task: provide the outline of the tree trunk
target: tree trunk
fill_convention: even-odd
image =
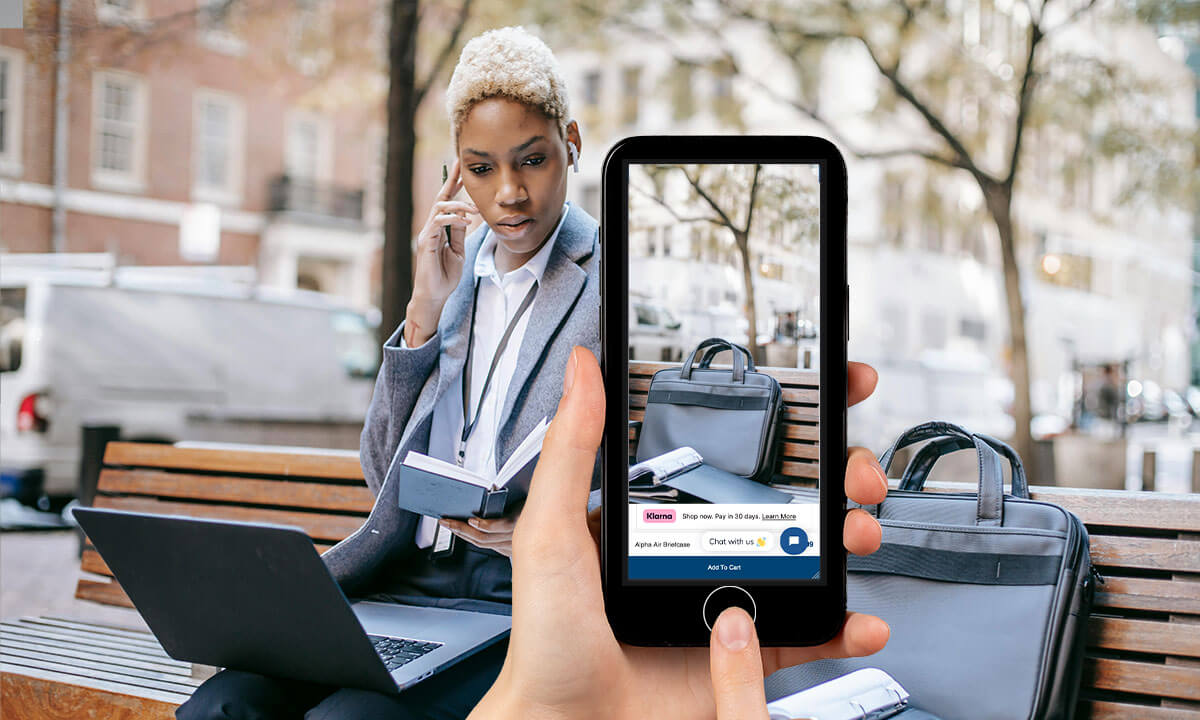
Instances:
[[[757,342],[757,318],[755,298],[753,283],[753,272],[748,244],[748,233],[739,232],[735,231],[735,239],[742,262],[744,291],[746,299],[745,306],[745,312],[748,323],[748,335],[747,348],[751,351],[756,363],[765,365],[765,357]]]
[[[1032,413],[1030,391],[1030,378],[1024,305],[1016,256],[1014,233],[1011,212],[1012,191],[1011,186],[995,185],[983,189],[989,211],[998,229],[1010,332],[1011,360],[1010,374],[1014,390],[1012,413],[1015,426],[1012,444],[1027,466],[1033,469],[1035,459],[1031,427]],[[1036,484],[1039,480],[1035,476],[1030,478],[1031,484]]]
[[[380,344],[391,334],[404,318],[406,305],[411,295],[413,263],[412,245],[414,152],[415,148],[415,68],[418,0],[393,0],[389,38],[390,83],[387,104],[387,155],[384,188],[384,230],[382,268],[382,320],[379,330]]]

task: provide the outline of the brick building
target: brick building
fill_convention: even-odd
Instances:
[[[57,1],[28,0],[24,30],[0,30],[0,252],[113,252],[122,265],[254,265],[262,282],[282,287],[302,287],[336,293],[358,304],[378,304],[384,87],[377,70],[329,67],[329,49],[305,47],[304,36],[331,24],[329,13],[358,9],[363,30],[356,42],[370,51],[386,40],[368,3],[283,3],[239,1],[206,5],[210,0],[71,0],[67,14],[70,57],[65,65],[66,151],[56,170],[55,138],[57,53],[61,40]],[[56,240],[54,215],[57,206],[64,223]]]

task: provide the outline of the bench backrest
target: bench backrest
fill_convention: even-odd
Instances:
[[[352,451],[240,446],[184,447],[112,441],[107,446],[93,506],[207,518],[278,523],[302,527],[321,551],[355,531],[369,512],[374,499],[363,478],[358,454]],[[81,568],[101,578],[81,577],[76,589],[76,597],[106,604],[133,606],[97,552],[89,544],[84,547]]]

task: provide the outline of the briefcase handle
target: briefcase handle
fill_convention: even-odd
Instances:
[[[903,432],[892,445],[878,459],[886,475],[896,450],[921,441],[949,436],[961,438],[967,445],[975,447],[979,460],[980,473],[978,483],[976,524],[998,526],[1003,524],[1003,471],[1001,455],[985,440],[955,424],[939,421],[931,421],[914,426]],[[875,505],[870,511],[879,517],[879,506]]]
[[[947,436],[932,441],[921,448],[907,466],[901,479],[900,490],[921,491],[934,463],[940,456],[959,450],[973,448],[974,444],[959,436]],[[974,433],[975,437],[982,439],[1009,461],[1012,477],[1012,494],[1017,497],[1026,499],[1030,497],[1027,478],[1021,459],[1011,446],[993,437],[980,433]]]
[[[732,381],[740,383],[744,382],[745,365],[743,355],[735,349],[735,345],[726,339],[713,337],[702,341],[688,356],[681,367],[679,376],[681,380],[690,380],[693,367],[698,353],[711,346],[733,351],[733,368]],[[747,350],[746,357],[750,356]]]
[[[755,364],[751,352],[744,346],[736,343],[728,342],[729,347],[723,347],[719,345],[713,345],[709,347],[701,359],[699,365],[700,368],[709,368],[712,362],[719,353],[728,350],[735,352],[740,351],[744,356],[746,360],[746,370],[752,372],[756,370]]]

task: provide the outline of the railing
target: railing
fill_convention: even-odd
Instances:
[[[279,212],[293,212],[328,218],[334,218],[361,222],[363,218],[363,207],[364,191],[360,189],[353,189],[280,174],[271,179],[269,185],[269,211],[274,213]]]

